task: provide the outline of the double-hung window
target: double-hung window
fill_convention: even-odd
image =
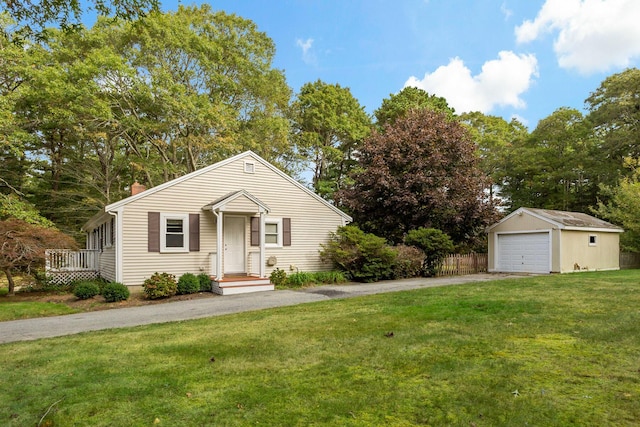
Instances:
[[[265,233],[264,231],[265,245],[267,247],[282,247],[282,219],[269,219],[268,217],[265,221]]]
[[[189,217],[185,214],[163,214],[161,216],[161,227],[160,231],[161,251],[164,252],[189,252]]]

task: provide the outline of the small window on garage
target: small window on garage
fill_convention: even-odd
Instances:
[[[597,244],[597,236],[595,235],[589,235],[589,246],[596,246]]]

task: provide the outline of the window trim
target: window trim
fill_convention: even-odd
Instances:
[[[265,217],[265,229],[263,234],[265,241],[265,248],[283,248],[283,218],[275,218]],[[267,232],[266,234],[266,229],[268,224],[276,224],[277,228],[277,243],[267,243],[266,240]]]
[[[593,234],[590,234],[589,237],[589,246],[597,246],[597,235]]]
[[[160,213],[160,253],[185,253],[189,252],[189,214],[169,213]],[[183,243],[182,247],[166,247],[167,225],[167,220],[181,220],[183,225],[182,236],[183,234]]]
[[[251,174],[255,174],[255,162],[251,161],[244,161],[244,173]]]

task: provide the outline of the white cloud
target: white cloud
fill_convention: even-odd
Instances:
[[[504,15],[504,19],[507,20],[513,15],[513,11],[507,7],[506,2],[503,2],[501,5],[500,10],[503,14]]]
[[[412,76],[408,79],[404,86],[412,86],[420,88],[432,94],[444,97],[451,106],[459,113],[474,111],[489,112],[496,106],[509,106],[517,108],[525,108],[525,102],[519,97],[529,89],[534,77],[538,77],[537,68],[537,58],[533,55],[516,54],[509,51],[500,51],[498,59],[485,62],[479,75],[472,76],[470,69],[466,67],[461,59],[456,57],[450,61],[448,65],[439,67],[432,73],[426,73],[422,80]]]
[[[535,19],[525,21],[514,30],[518,43],[526,43],[537,39],[547,33],[558,33],[553,44],[560,68],[573,68],[584,74],[608,70],[613,67],[629,67],[632,58],[640,56],[640,26],[637,21],[640,16],[640,1],[636,0],[546,0]]]
[[[296,40],[296,45],[302,49],[302,59],[305,64],[312,65],[317,65],[317,58],[312,49],[314,39],[309,38],[305,40],[299,39]]]

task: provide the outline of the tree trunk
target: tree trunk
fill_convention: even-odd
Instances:
[[[8,295],[14,295],[15,291],[15,283],[12,276],[10,269],[4,269],[4,272],[7,278],[8,282]]]

